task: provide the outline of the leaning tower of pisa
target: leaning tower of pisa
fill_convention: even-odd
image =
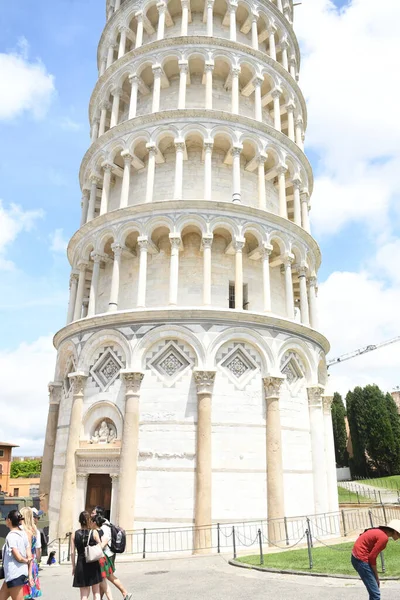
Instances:
[[[49,509],[52,537],[73,529],[80,510],[96,504],[104,505],[114,521],[129,530],[156,527],[202,526],[217,522],[279,518],[338,510],[329,396],[325,396],[327,341],[318,330],[316,297],[320,250],[310,232],[309,211],[314,177],[303,146],[308,114],[298,80],[300,54],[293,27],[293,0],[107,0],[106,23],[97,49],[98,79],[89,102],[91,140],[79,173],[82,196],[81,224],[67,247],[71,273],[67,325],[54,336],[58,354],[54,381],[49,385],[50,401],[41,489]]]

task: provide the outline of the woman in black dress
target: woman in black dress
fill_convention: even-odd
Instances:
[[[72,540],[72,573],[74,578],[73,583],[73,587],[80,588],[80,594],[81,600],[88,600],[90,592],[91,587],[94,600],[100,600],[100,584],[102,578],[99,561],[87,563],[85,559],[85,547],[88,545],[93,546],[100,543],[100,539],[96,530],[92,531],[89,541],[89,527],[90,515],[85,511],[79,514],[79,521],[81,528],[76,531]]]

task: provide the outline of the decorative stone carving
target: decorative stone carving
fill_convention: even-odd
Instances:
[[[322,400],[324,409],[326,412],[330,412],[331,410],[333,400],[333,396],[323,396]]]
[[[290,351],[285,353],[281,361],[281,373],[286,376],[286,380],[290,386],[294,384],[305,376],[305,368],[299,356],[294,352]]]
[[[108,444],[112,443],[116,440],[117,436],[117,432],[115,426],[111,423],[103,420],[100,425],[95,431],[91,438],[90,442],[94,444]]]
[[[280,393],[280,389],[284,379],[280,377],[266,376],[268,377],[263,377],[263,382],[265,395],[266,399],[273,398],[279,398]]]
[[[193,373],[197,389],[197,394],[212,394],[215,379],[216,371],[194,370]]]
[[[72,373],[68,375],[72,383],[73,394],[74,396],[79,395],[83,395],[86,382],[88,376],[82,373]]]
[[[307,389],[309,406],[312,407],[322,407],[322,395],[324,391],[324,387],[318,385],[316,386],[310,387]]]
[[[189,368],[194,365],[193,364],[190,359],[175,343],[171,341],[167,345],[167,346],[158,353],[149,361],[148,365],[158,373],[165,381],[173,382]]]
[[[184,452],[180,453],[161,453],[149,451],[143,451],[139,453],[139,460],[147,460],[152,458],[156,458],[161,460],[182,459],[190,460],[194,460],[196,453],[188,453]]]
[[[258,371],[258,366],[242,345],[236,345],[220,364],[226,374],[235,385],[246,384],[255,372]]]
[[[49,394],[49,400],[50,404],[56,404],[56,405],[60,404],[61,398],[62,385],[64,385],[60,382],[50,382],[48,386]]]
[[[117,355],[111,348],[107,348],[104,353],[100,355],[98,359],[90,370],[90,374],[98,386],[105,392],[114,382],[118,378],[120,371],[124,366],[122,362]]]
[[[145,373],[139,372],[135,372],[121,371],[121,375],[125,384],[126,389],[126,393],[137,394],[139,393],[141,384]]]

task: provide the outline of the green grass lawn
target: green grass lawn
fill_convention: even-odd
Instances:
[[[344,488],[339,485],[338,488],[338,493],[339,503],[371,503],[371,499],[360,494],[357,495],[356,493],[348,490]]]
[[[357,575],[350,562],[353,543],[345,543],[328,547],[312,548],[313,564],[313,572],[343,575]],[[309,571],[308,553],[307,549],[292,550],[271,554],[264,555],[264,565],[260,565],[260,556],[256,555],[241,557],[237,559],[240,562],[252,565],[286,570]],[[386,572],[380,576],[400,576],[400,541],[396,543],[390,540],[384,554],[386,566]],[[381,571],[381,565],[380,558],[378,558],[377,566],[380,573]]]
[[[385,477],[379,478],[362,480],[354,483],[361,483],[369,485],[380,488],[389,489],[394,489],[392,490],[400,489],[400,475],[396,475],[394,476]]]

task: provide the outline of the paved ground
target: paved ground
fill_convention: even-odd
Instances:
[[[368,600],[364,589],[359,581],[268,574],[231,567],[221,555],[214,557],[201,557],[164,560],[147,560],[143,562],[124,563],[118,564],[117,572],[136,600],[254,600],[321,600]],[[45,599],[58,600],[79,600],[79,592],[71,587],[72,579],[70,566],[48,568],[41,571],[42,587]],[[399,600],[400,582],[388,582],[383,584],[382,600]],[[114,587],[113,592],[113,600],[120,600],[121,596]]]

